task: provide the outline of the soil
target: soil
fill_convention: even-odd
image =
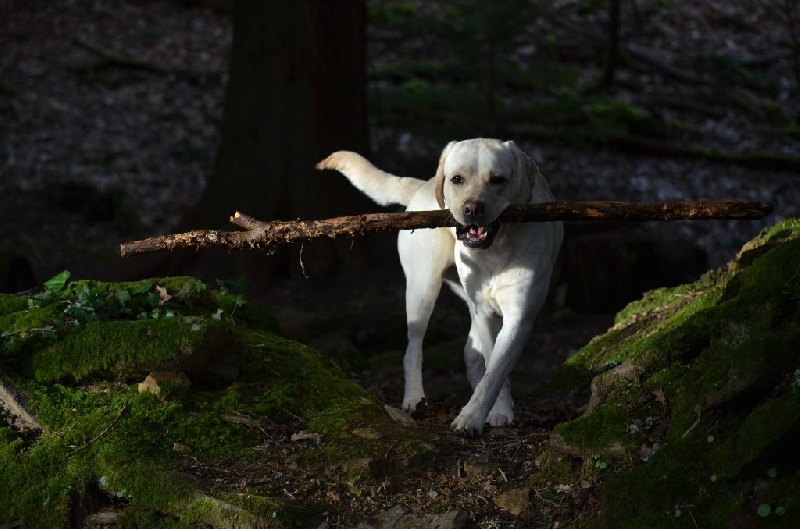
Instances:
[[[230,14],[191,2],[102,0],[90,3],[68,0],[7,0],[0,18],[0,172],[0,253],[24,258],[39,283],[66,267],[77,277],[94,277],[117,265],[119,242],[172,230],[199,196],[214,164],[232,31]],[[492,429],[479,441],[452,436],[448,426],[469,393],[458,354],[468,326],[463,302],[444,292],[430,326],[429,345],[438,351],[424,372],[430,400],[415,418],[443,457],[434,471],[415,472],[411,462],[402,473],[382,475],[379,488],[333,488],[291,462],[298,445],[276,428],[256,464],[248,468],[225,465],[190,469],[227,488],[267,482],[278,494],[335,506],[327,517],[332,526],[370,516],[400,504],[419,514],[462,509],[470,513],[470,527],[528,526],[495,503],[505,484],[532,472],[552,424],[579,413],[585,399],[555,400],[535,391],[558,364],[613,322],[611,314],[580,314],[556,303],[541,316],[515,375],[518,383],[517,418],[512,428]],[[800,116],[796,62],[800,15],[770,0],[751,0],[739,3],[705,0],[646,13],[648,24],[626,30],[629,43],[648,50],[660,64],[681,64],[685,57],[738,56],[753,66],[758,77],[775,81],[769,96],[744,84],[730,87],[739,106],[717,100],[719,87],[677,80],[660,69],[621,69],[610,95],[627,102],[659,100],[658,111],[691,124],[702,134],[702,146],[737,154],[768,151],[790,156],[800,155],[800,136],[785,133],[763,116],[771,107],[789,124]],[[551,143],[524,143],[522,147],[533,155],[561,200],[750,199],[772,201],[776,212],[762,221],[648,224],[654,238],[677,233],[706,250],[710,267],[726,263],[744,242],[775,220],[800,214],[800,190],[795,172],[704,160],[691,160]],[[314,281],[277,285],[268,297],[288,335],[333,354],[354,346],[369,358],[373,369],[362,380],[383,401],[397,406],[402,390],[400,359],[404,346],[403,279],[398,265],[385,270],[320,289]],[[424,176],[432,170],[442,144],[376,123],[371,131],[375,163],[388,170]],[[586,76],[599,72],[598,51],[581,39],[577,28],[594,31],[602,26],[602,12],[577,15],[577,1],[558,2],[554,14],[531,31],[536,34],[553,33],[571,44],[573,60],[586,62]],[[551,506],[555,519],[542,512],[535,522],[544,526],[562,526],[593,506],[594,482],[570,491]],[[389,52],[379,29],[370,29],[370,67],[381,63]],[[708,113],[674,105],[674,101],[701,101]],[[540,498],[551,498],[550,491],[531,491]],[[698,141],[693,135],[683,141],[685,147]]]

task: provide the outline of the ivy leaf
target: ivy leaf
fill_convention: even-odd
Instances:
[[[147,293],[154,286],[153,283],[148,281],[143,283],[137,288],[133,290],[132,294],[135,295],[141,295]]]
[[[118,302],[119,302],[120,306],[124,307],[131,299],[131,294],[126,290],[123,289],[119,290],[115,290],[114,295]]]
[[[46,281],[44,285],[47,290],[54,292],[58,292],[62,290],[70,279],[71,273],[67,270],[65,270],[60,273]]]

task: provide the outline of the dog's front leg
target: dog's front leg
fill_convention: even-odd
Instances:
[[[487,365],[491,357],[493,347],[498,333],[502,324],[502,319],[496,315],[489,316],[489,336],[485,335],[481,340],[481,331],[482,325],[476,321],[474,307],[472,309],[473,316],[470,331],[464,353],[468,379],[473,390],[474,391],[485,374]],[[513,408],[513,401],[510,390],[510,384],[508,378],[503,385],[497,398],[488,414],[487,421],[491,426],[504,426],[511,423],[514,417]]]
[[[472,396],[451,425],[457,431],[462,431],[472,436],[480,435],[491,409],[496,412],[490,421],[494,425],[507,424],[513,417],[511,398],[508,380],[510,374],[531,331],[532,316],[526,313],[504,315],[502,328],[498,334],[490,356],[487,360],[486,372],[475,388]]]

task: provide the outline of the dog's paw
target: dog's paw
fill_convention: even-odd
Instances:
[[[490,413],[486,421],[488,424],[494,427],[500,427],[510,425],[513,421],[513,412],[508,415],[504,413]]]
[[[403,410],[410,414],[417,410],[419,406],[425,399],[424,392],[421,396],[415,395],[408,397],[403,398],[402,408]]]
[[[484,423],[484,419],[477,417],[475,417],[473,413],[465,412],[463,409],[462,411],[451,424],[451,428],[457,433],[461,433],[466,435],[469,437],[478,437],[482,435]]]
[[[506,399],[498,398],[489,413],[486,422],[492,426],[499,427],[506,426],[512,423],[514,418],[513,403]]]

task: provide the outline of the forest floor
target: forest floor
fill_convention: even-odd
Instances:
[[[95,277],[118,265],[118,243],[171,230],[198,199],[212,168],[218,141],[232,27],[230,15],[188,2],[7,0],[0,23],[0,254],[21,256],[30,264],[39,283],[66,267],[77,277]],[[778,169],[733,159],[766,152],[790,159],[800,156],[798,50],[800,15],[781,2],[705,0],[691,3],[623,2],[636,24],[628,25],[623,37],[639,59],[620,68],[607,96],[681,125],[683,131],[668,138],[675,145],[731,154],[727,161],[642,152],[619,152],[613,144],[578,145],[562,141],[523,141],[561,200],[639,200],[746,199],[772,201],[776,212],[762,221],[648,224],[654,238],[677,233],[706,250],[710,267],[724,265],[745,241],[780,218],[800,215],[800,190],[797,167]],[[514,519],[493,501],[501,481],[534,469],[536,448],[546,441],[547,427],[564,416],[574,415],[581,403],[550,402],[532,392],[555,366],[610,325],[612,314],[581,315],[562,307],[548,310],[539,320],[516,378],[522,381],[517,423],[474,442],[450,435],[447,426],[468,392],[458,360],[434,359],[425,366],[431,402],[417,417],[436,443],[453,454],[451,473],[421,477],[417,488],[390,487],[381,500],[351,497],[369,515],[399,504],[421,513],[460,508],[471,512],[475,527],[510,527]],[[323,350],[356,346],[373,360],[373,377],[364,383],[381,399],[396,406],[402,390],[400,359],[405,332],[402,273],[397,265],[356,281],[312,291],[304,282],[276,286],[268,298],[288,334]],[[602,10],[578,15],[577,1],[558,2],[530,28],[531,44],[518,48],[517,60],[534,65],[550,35],[561,43],[561,58],[580,66],[585,81],[602,73]],[[424,176],[432,171],[443,143],[388,123],[372,122],[372,146],[375,163],[387,170]],[[431,324],[430,339],[443,358],[459,348],[466,334],[466,312],[454,295],[444,294]],[[369,28],[371,70],[426,51],[412,42],[401,42],[379,27]],[[452,479],[463,471],[463,460],[484,454],[504,464],[480,479]],[[575,496],[576,508],[592,505],[589,493]],[[303,495],[303,486],[297,481],[285,493]],[[423,10],[436,3],[407,2]]]

